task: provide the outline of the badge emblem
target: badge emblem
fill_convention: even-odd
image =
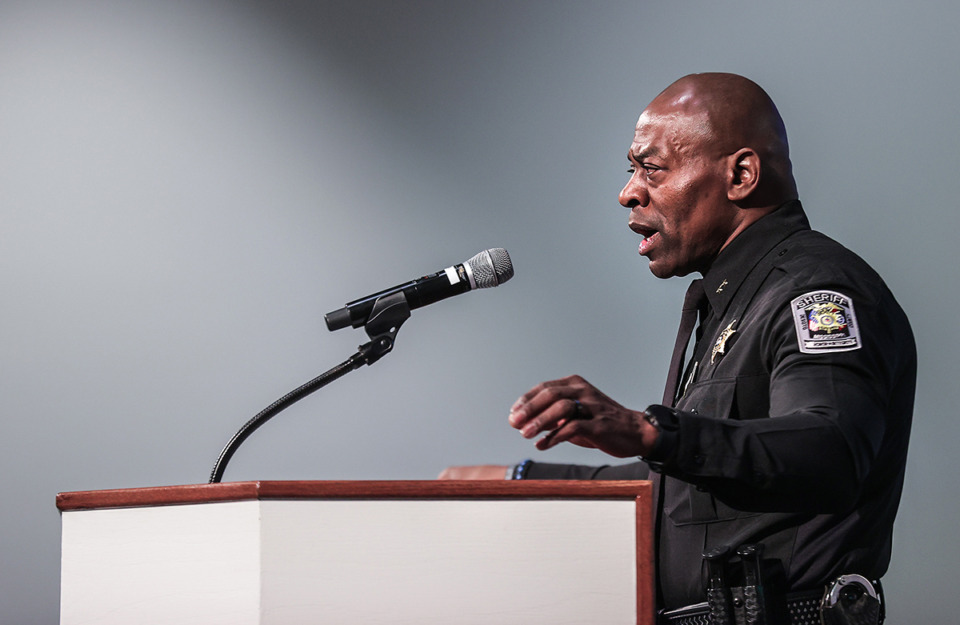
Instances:
[[[852,299],[841,293],[823,290],[807,293],[791,301],[791,310],[795,323],[800,350],[804,353],[826,353],[848,351],[860,349],[861,343]]]
[[[737,331],[733,327],[737,320],[734,320],[721,332],[712,350],[710,362],[714,365],[717,354],[724,356],[727,342]]]

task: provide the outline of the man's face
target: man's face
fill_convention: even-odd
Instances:
[[[726,155],[718,154],[703,119],[668,110],[659,110],[655,102],[639,117],[634,139],[628,154],[631,177],[620,193],[619,202],[631,210],[628,227],[644,237],[638,252],[649,259],[651,273],[661,278],[686,275],[694,271],[705,272],[719,252],[731,238],[736,227],[737,209],[728,202],[723,164]]]

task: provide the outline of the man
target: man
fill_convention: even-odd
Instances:
[[[687,294],[700,316],[696,345],[683,376],[675,373],[661,404],[640,411],[623,407],[578,376],[542,383],[523,395],[510,410],[509,423],[543,450],[564,442],[597,448],[615,457],[640,457],[639,463],[598,468],[525,462],[514,470],[494,466],[449,468],[441,478],[502,478],[506,472],[527,479],[652,479],[656,495],[658,607],[673,610],[706,601],[706,552],[717,549],[735,553],[743,545],[761,544],[768,588],[779,588],[783,597],[819,597],[828,583],[847,573],[878,581],[889,564],[893,523],[902,489],[915,386],[916,352],[908,320],[878,275],[857,256],[810,227],[797,197],[784,126],[775,105],[759,85],[730,73],[685,76],[658,95],[640,116],[628,155],[631,177],[619,195],[620,204],[630,209],[629,227],[643,237],[638,248],[654,275],[663,278],[701,273],[690,292],[702,289],[706,300]]]

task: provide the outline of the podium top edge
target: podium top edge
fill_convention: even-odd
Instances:
[[[55,499],[59,511],[142,507],[253,500],[288,499],[411,499],[638,499],[649,499],[653,491],[650,481],[511,480],[443,480],[397,481],[253,481],[72,492],[59,493]]]

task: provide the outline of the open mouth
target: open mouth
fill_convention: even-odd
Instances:
[[[639,245],[638,251],[640,255],[646,255],[657,242],[660,238],[660,234],[658,231],[648,230],[637,231],[643,238]]]

